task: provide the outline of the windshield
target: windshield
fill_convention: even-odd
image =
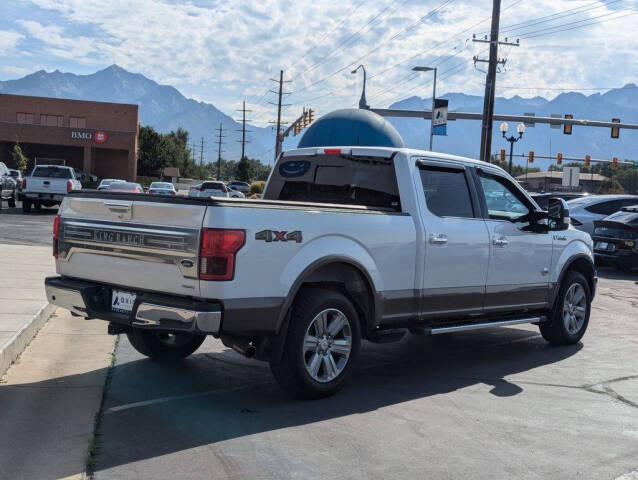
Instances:
[[[73,179],[72,170],[69,168],[50,166],[46,167],[36,167],[32,174],[33,177],[54,178],[69,179]]]

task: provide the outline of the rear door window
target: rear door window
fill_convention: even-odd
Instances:
[[[264,199],[338,204],[343,205],[358,205],[382,209],[401,211],[400,200],[393,159],[378,157],[366,157],[343,154],[341,155],[324,155],[296,157],[282,157],[276,166],[264,194]]]
[[[458,169],[451,169],[427,166],[421,166],[420,171],[421,179],[424,191],[427,208],[434,214],[440,217],[450,217],[473,218],[474,214],[473,206],[465,171]]]

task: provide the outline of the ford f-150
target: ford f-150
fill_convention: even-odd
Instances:
[[[177,360],[193,353],[210,334],[241,353],[269,362],[274,376],[283,386],[305,398],[324,397],[337,391],[352,373],[362,340],[385,342],[400,339],[405,333],[432,334],[527,323],[538,325],[543,338],[554,344],[578,343],[587,328],[596,282],[591,236],[570,226],[566,202],[553,198],[546,212],[503,170],[487,163],[449,155],[400,148],[332,147],[290,150],[280,155],[260,199],[158,197],[83,191],[67,195],[54,222],[53,248],[58,276],[45,279],[48,300],[80,316],[108,320],[110,333],[125,333],[136,350],[156,360]]]

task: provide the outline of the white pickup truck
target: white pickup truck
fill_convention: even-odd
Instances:
[[[48,301],[81,316],[107,320],[111,334],[126,333],[136,350],[154,359],[180,359],[194,352],[208,334],[221,338],[224,344],[246,355],[270,362],[272,373],[281,384],[304,398],[317,398],[335,393],[352,372],[362,339],[375,342],[399,340],[405,333],[432,334],[527,323],[537,324],[545,340],[558,344],[578,343],[587,328],[596,279],[590,236],[571,227],[565,201],[553,198],[547,213],[509,176],[496,166],[460,157],[400,148],[345,147],[297,149],[280,154],[261,200],[140,196],[79,191],[66,197],[54,222],[54,252],[58,276],[45,279]]]
[[[82,189],[82,185],[76,178],[75,173],[73,168],[67,166],[49,165],[36,165],[30,175],[23,178],[22,191],[22,206],[23,212],[30,212],[33,206],[38,211],[43,205],[48,207],[60,204],[65,196],[72,191]]]

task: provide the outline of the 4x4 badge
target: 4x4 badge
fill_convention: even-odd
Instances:
[[[255,236],[255,240],[262,240],[266,242],[284,242],[293,241],[298,243],[302,242],[302,231],[295,231],[289,232],[285,231],[263,230],[256,233]]]

